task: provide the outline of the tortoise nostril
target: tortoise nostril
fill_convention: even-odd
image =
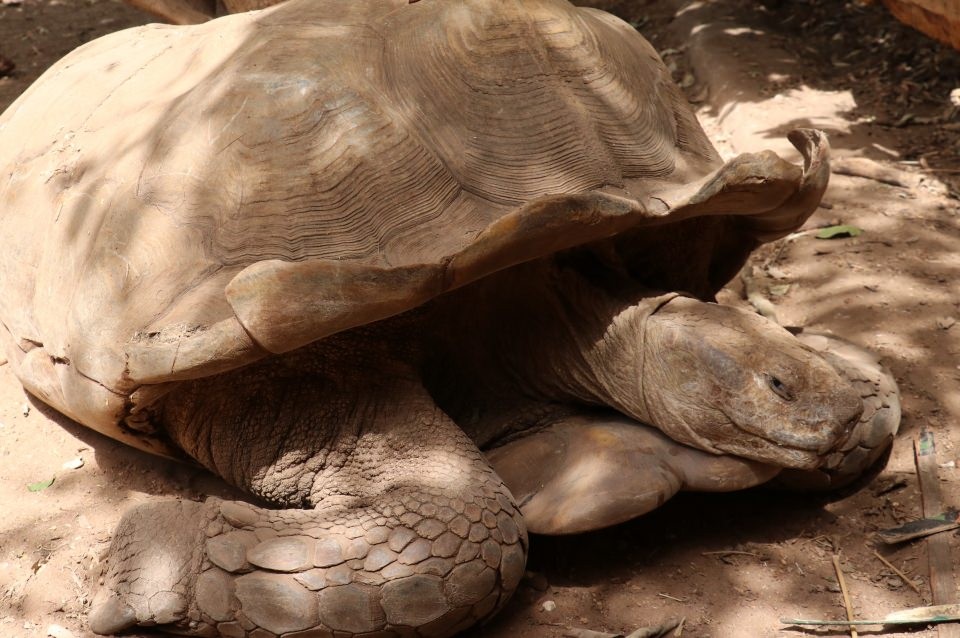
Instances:
[[[818,451],[822,454],[840,449],[844,447],[854,433],[861,419],[861,410],[857,412],[844,422],[843,421],[842,427],[836,430],[836,439],[831,445]]]
[[[862,415],[862,408],[853,415],[851,417],[845,425],[844,432],[848,434],[854,430],[859,423],[861,419]]]

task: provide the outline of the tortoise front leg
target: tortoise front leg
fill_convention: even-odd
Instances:
[[[412,379],[385,375],[344,383],[324,375],[253,368],[187,386],[164,412],[172,436],[191,455],[232,481],[290,509],[273,510],[210,498],[206,503],[170,502],[140,506],[123,517],[111,546],[105,582],[89,621],[96,633],[113,633],[134,625],[158,625],[172,633],[254,637],[283,635],[326,636],[449,636],[479,621],[503,605],[517,586],[524,570],[527,540],[523,521],[507,489],[473,444]]]
[[[656,509],[680,490],[721,492],[744,489],[766,482],[779,472],[781,468],[733,456],[720,456],[697,450],[674,441],[656,429],[619,414],[603,412],[562,417],[548,427],[487,451],[487,458],[517,499],[529,531],[544,534],[567,534],[591,531],[626,521]]]

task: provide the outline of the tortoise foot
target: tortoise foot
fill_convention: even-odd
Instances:
[[[462,512],[408,495],[379,512],[362,509],[314,510],[268,510],[244,503],[210,499],[204,503],[168,502],[137,507],[122,518],[110,550],[107,573],[88,622],[93,633],[112,634],[137,626],[153,627],[170,633],[209,637],[254,638],[273,636],[340,638],[378,636],[444,638],[470,627],[498,610],[518,585],[525,566],[526,540],[519,514],[505,496],[492,495],[482,505],[464,504]],[[402,513],[403,501],[416,508]]]
[[[798,333],[797,338],[816,351],[850,381],[860,393],[864,408],[862,416],[846,441],[838,450],[827,456],[823,465],[815,470],[785,470],[772,482],[772,486],[791,490],[822,491],[848,487],[874,470],[878,470],[881,461],[889,451],[899,427],[901,414],[899,392],[893,376],[879,362],[878,358],[871,352],[835,336],[811,331]]]
[[[209,517],[201,504],[189,501],[171,501],[163,503],[140,505],[127,512],[118,526],[111,545],[103,585],[94,601],[89,620],[90,629],[96,634],[114,634],[138,625],[182,625],[189,630],[189,597],[201,565],[205,523]]]

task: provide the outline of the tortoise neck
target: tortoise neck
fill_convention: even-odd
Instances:
[[[657,332],[649,328],[654,323],[648,321],[655,313],[680,295],[676,293],[662,293],[647,291],[633,299],[633,303],[613,309],[606,318],[602,335],[595,339],[581,339],[576,346],[590,369],[592,382],[590,389],[597,401],[639,421],[656,426],[660,419],[651,410],[655,404],[646,399],[661,389],[651,383],[651,376],[648,367],[650,347],[656,346]]]
[[[433,368],[442,371],[441,380],[435,376],[431,384],[455,399],[450,402],[473,410],[475,405],[484,410],[504,401],[504,397],[518,397],[556,403],[602,406],[615,409],[636,419],[650,422],[643,391],[643,371],[646,319],[677,295],[641,290],[635,282],[595,283],[578,268],[565,268],[547,260],[522,266],[523,271],[496,275],[451,297],[441,310],[436,351],[445,353]]]

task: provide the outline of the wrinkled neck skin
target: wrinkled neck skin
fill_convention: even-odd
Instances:
[[[440,333],[446,336],[430,348],[445,352],[431,390],[458,422],[477,421],[476,411],[500,404],[502,396],[521,395],[537,401],[605,406],[656,427],[678,442],[712,453],[725,453],[786,467],[813,468],[847,436],[863,410],[858,394],[831,366],[779,326],[752,313],[673,294],[658,293],[629,285],[590,281],[581,271],[549,262],[526,265],[527,272],[492,278],[456,296],[443,306]],[[484,432],[470,432],[483,446]]]
[[[608,304],[605,313],[594,314],[592,318],[599,321],[604,328],[597,338],[590,338],[576,332],[571,332],[571,343],[574,355],[584,361],[590,370],[593,382],[588,389],[593,401],[609,406],[639,421],[660,427],[671,421],[671,415],[664,413],[658,400],[659,388],[651,377],[649,361],[651,348],[656,352],[656,345],[649,342],[651,327],[657,323],[654,317],[659,310],[681,295],[674,293],[661,293],[654,291],[644,291],[638,294],[630,305]],[[662,363],[654,360],[653,365]]]
[[[651,422],[643,403],[642,380],[638,375],[644,356],[642,327],[645,319],[676,294],[664,295],[618,281],[614,293],[603,290],[577,271],[546,260],[517,267],[511,274],[495,275],[447,298],[438,308],[430,331],[437,334],[424,350],[442,354],[428,367],[427,382],[439,402],[482,445],[494,435],[471,426],[477,419],[477,411],[494,412],[503,405],[529,411],[529,403],[611,407],[644,422]]]
[[[496,274],[437,301],[431,316],[423,320],[431,328],[423,332],[427,386],[443,408],[482,445],[498,435],[485,430],[496,426],[484,423],[472,428],[471,424],[491,414],[511,410],[529,411],[530,403],[612,406],[602,376],[624,373],[624,384],[637,385],[627,368],[636,367],[629,359],[643,355],[631,340],[623,344],[622,365],[604,364],[602,352],[594,352],[595,344],[614,344],[615,337],[604,337],[618,313],[641,314],[643,303],[640,293],[624,299],[604,294],[573,269],[564,269],[547,260],[514,267],[510,272]]]

